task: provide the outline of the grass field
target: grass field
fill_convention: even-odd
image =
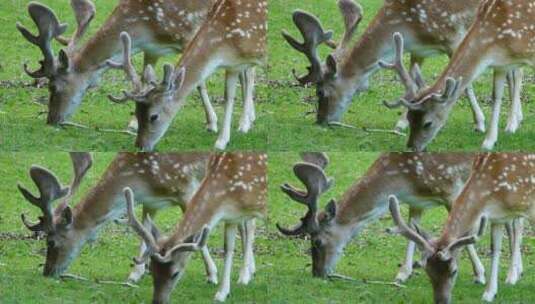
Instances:
[[[305,211],[285,196],[279,189],[280,183],[289,182],[300,187],[290,168],[299,158],[298,153],[270,153],[269,167],[270,180],[269,216],[265,222],[259,224],[255,253],[257,259],[258,273],[249,287],[234,285],[228,303],[428,303],[432,296],[430,285],[425,274],[419,269],[403,289],[381,285],[314,279],[311,274],[308,240],[288,239],[279,234],[274,223],[289,225],[296,223]],[[21,196],[16,189],[16,181],[32,186],[26,171],[31,164],[40,164],[54,170],[64,182],[70,179],[70,165],[67,153],[31,154],[0,154],[0,193],[3,209],[0,215],[0,298],[2,303],[149,303],[152,291],[151,277],[145,277],[136,289],[78,281],[58,281],[42,277],[40,264],[44,262],[45,241],[32,240],[20,221],[20,213],[24,212],[33,217],[39,214]],[[337,267],[337,272],[360,279],[389,282],[393,279],[404,254],[405,242],[403,238],[386,234],[384,229],[393,225],[390,216],[384,218],[368,227],[348,245]],[[130,268],[131,258],[136,252],[138,239],[123,226],[108,224],[94,244],[86,246],[68,271],[91,279],[120,281],[126,278]],[[361,176],[378,155],[374,153],[330,153],[331,163],[326,171],[328,175],[335,178],[335,187],[323,196],[322,204],[332,197],[339,198],[345,190]],[[535,283],[534,233],[528,228],[523,249],[525,274],[516,287],[503,285],[509,259],[506,245],[502,259],[501,284],[496,303],[529,303]],[[188,267],[186,275],[173,293],[172,303],[210,303],[217,287],[205,284],[203,264],[196,255]],[[479,303],[484,287],[472,284],[471,267],[463,253],[460,274],[454,293],[455,303]],[[114,154],[95,154],[95,167],[90,171],[77,196],[83,195],[90,186],[94,185]],[[433,210],[424,216],[423,226],[437,235],[445,218],[444,210]],[[180,216],[178,211],[170,209],[157,217],[157,222],[164,231],[170,231]],[[219,231],[210,236],[209,244],[219,268],[222,263],[222,250],[221,235]],[[489,265],[487,235],[478,249],[485,265]],[[237,280],[241,254],[236,254],[233,279]]]
[[[131,84],[125,81],[122,72],[110,71],[104,75],[99,87],[88,91],[81,106],[72,120],[90,127],[90,130],[71,128],[64,129],[46,126],[46,114],[39,114],[48,108],[42,103],[48,100],[48,88],[40,89],[29,86],[33,81],[23,72],[22,63],[29,61],[31,68],[35,67],[42,56],[39,50],[25,40],[15,28],[16,21],[21,22],[30,29],[34,29],[34,25],[25,8],[29,0],[10,0],[0,2],[0,20],[2,49],[0,53],[0,148],[5,151],[114,151],[135,150],[133,136],[99,131],[106,129],[124,130],[134,111],[133,103],[125,105],[112,104],[107,98],[107,94],[119,95],[122,89],[130,89]],[[182,150],[207,150],[212,148],[217,138],[216,134],[205,132],[204,121],[204,113],[198,93],[194,92],[189,98],[187,104],[177,116],[166,135],[157,147],[159,151]],[[270,100],[267,96],[267,77],[263,68],[258,68],[257,73],[256,101],[258,116],[258,120],[251,133],[244,135],[236,131],[242,107],[241,94],[238,94],[234,115],[232,138],[228,150],[240,150],[265,149],[267,144],[268,113],[264,105]],[[223,120],[223,76],[221,72],[209,79],[207,84],[210,96],[217,101],[216,109],[220,124]],[[68,1],[45,0],[40,2],[52,7],[61,21],[69,23],[68,33],[74,30],[74,17]],[[86,37],[92,35],[104,22],[118,1],[96,0],[97,14]],[[160,59],[157,70],[160,76],[163,63],[176,63],[178,56],[169,56]],[[137,68],[141,70],[142,54],[136,57]],[[60,47],[55,43],[54,47],[57,52]]]
[[[289,46],[280,34],[282,29],[286,29],[301,41],[301,37],[291,19],[291,12],[297,8],[311,12],[320,18],[325,29],[334,29],[335,39],[341,39],[343,32],[343,22],[334,0],[323,1],[311,0],[271,0],[269,51],[270,56],[269,77],[276,85],[272,92],[269,105],[276,114],[276,122],[270,131],[269,148],[278,151],[294,151],[308,148],[329,151],[396,151],[405,150],[405,138],[384,134],[371,134],[358,130],[321,128],[314,125],[315,118],[313,114],[304,118],[304,113],[314,109],[314,104],[306,101],[315,102],[315,88],[305,89],[294,86],[295,82],[291,72],[293,67],[300,73],[304,73],[308,64],[305,57]],[[382,100],[394,100],[402,95],[403,89],[392,72],[381,71],[370,80],[370,90],[359,96],[353,98],[353,102],[345,116],[343,122],[354,126],[380,129],[393,128],[400,112],[386,109],[382,104]],[[471,115],[467,99],[463,98],[455,108],[445,128],[428,149],[434,151],[479,150],[485,135],[474,133]],[[535,147],[534,107],[531,101],[535,95],[534,78],[528,78],[523,95],[526,119],[516,135],[501,134],[495,150],[528,150]],[[487,72],[475,85],[476,94],[479,98],[488,121],[490,117],[491,74]],[[362,0],[358,2],[364,7],[364,19],[359,27],[357,36],[362,33],[384,1]],[[446,65],[446,55],[426,61],[422,69],[428,82],[436,77]],[[503,130],[509,105],[505,101],[500,127]],[[324,46],[321,50],[324,59],[330,50]],[[533,71],[528,69],[526,75],[531,76]]]

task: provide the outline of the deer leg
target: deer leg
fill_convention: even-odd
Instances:
[[[524,74],[522,69],[518,68],[511,71],[507,74],[507,78],[508,82],[511,101],[511,106],[505,131],[512,134],[518,130],[519,126],[523,119],[521,99],[521,94],[523,83],[523,78]]]
[[[507,231],[509,236],[511,257],[511,262],[507,276],[506,283],[511,285],[515,285],[519,279],[522,273],[523,269],[522,263],[521,248],[523,229],[523,219],[519,218],[514,220],[507,224]]]
[[[255,223],[255,219],[247,221],[240,225],[241,227],[240,232],[242,236],[243,253],[244,261],[240,274],[238,282],[240,284],[247,285],[250,281],[255,271],[255,265],[253,247],[254,243]]]
[[[225,115],[223,125],[223,127],[217,140],[215,146],[216,149],[223,150],[225,149],[230,140],[231,127],[232,123],[232,117],[235,99],[236,93],[236,87],[239,77],[239,73],[234,71],[227,71],[226,80],[226,96]]]
[[[248,133],[251,128],[253,123],[255,119],[254,98],[254,92],[255,68],[249,68],[242,72],[240,79],[242,79],[242,85],[244,104],[242,116],[240,122],[239,131],[243,133]]]
[[[400,283],[406,282],[412,274],[413,270],[413,259],[416,247],[416,243],[409,241],[407,246],[404,264],[402,264],[396,276],[396,281]],[[409,223],[413,224],[417,224],[420,222],[422,211],[422,209],[412,208],[412,206],[409,210]]]
[[[469,85],[466,89],[466,94],[469,100],[472,112],[475,125],[475,128],[476,132],[481,132],[481,133],[485,132],[485,117],[483,112],[478,102],[472,85]]]
[[[217,115],[210,101],[205,82],[203,81],[198,87],[199,94],[200,94],[203,105],[205,111],[206,123],[206,129],[210,132],[217,133],[218,129],[217,122]]]
[[[201,252],[206,271],[207,279],[208,283],[216,285],[218,284],[218,279],[217,268],[215,263],[210,254],[209,250],[207,246],[203,246],[205,247],[202,247]]]
[[[490,126],[485,139],[482,145],[482,149],[487,150],[492,150],[498,138],[498,127],[500,115],[501,106],[503,99],[504,89],[506,76],[503,71],[495,70],[494,74],[493,103],[493,111]]]
[[[491,226],[492,260],[491,265],[491,270],[487,286],[485,291],[482,297],[483,301],[492,302],[497,294],[498,284],[499,264],[503,234],[503,225],[493,223]]]
[[[128,281],[135,283],[139,281],[145,273],[146,269],[146,263],[140,264],[135,264],[134,262],[134,266],[128,277]],[[150,230],[151,228],[148,221],[148,216],[150,216],[153,220],[156,213],[156,210],[143,207],[143,223],[146,228]],[[142,239],[139,249],[139,253],[138,258],[141,259],[144,253],[147,249],[145,242]]]
[[[466,246],[466,250],[469,256],[472,265],[474,276],[475,277],[474,282],[477,284],[485,284],[486,280],[485,279],[485,269],[481,261],[478,256],[477,251],[474,246],[475,245],[471,244]]]
[[[223,275],[219,289],[215,296],[215,300],[220,302],[224,302],[228,296],[230,292],[230,283],[232,266],[235,246],[235,240],[237,229],[237,225],[233,223],[226,223],[225,228],[225,249],[224,268]]]

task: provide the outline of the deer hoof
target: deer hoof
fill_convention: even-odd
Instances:
[[[485,292],[482,297],[482,300],[486,302],[493,302],[495,298],[496,294],[496,292],[490,291],[485,291]]]

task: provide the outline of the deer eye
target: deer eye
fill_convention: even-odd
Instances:
[[[155,114],[154,114],[150,116],[150,122],[153,123],[159,119],[159,115]]]
[[[171,277],[172,280],[173,278],[173,280],[177,278],[179,276],[180,272],[181,271],[178,271],[174,273]]]
[[[427,121],[429,122],[424,123],[423,128],[426,129],[426,130],[431,128],[433,124],[433,122],[431,121]]]
[[[313,243],[314,247],[322,247],[323,245],[323,243],[321,239],[316,239],[318,240],[314,240]]]
[[[325,93],[324,89],[320,88],[318,88],[317,91],[317,96],[321,99],[323,99],[325,97]]]
[[[54,248],[55,246],[55,242],[53,240],[49,240],[48,242],[47,240],[47,246],[50,248]]]

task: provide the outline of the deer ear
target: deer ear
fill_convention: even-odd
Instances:
[[[325,211],[328,216],[328,219],[331,220],[336,216],[336,201],[333,199],[331,199],[325,208]]]
[[[157,82],[157,79],[155,71],[151,64],[147,65],[144,71],[143,78],[143,82],[151,84]]]
[[[72,225],[73,221],[73,218],[72,209],[68,206],[62,211],[61,216],[61,220],[59,224],[60,226],[64,228],[68,228]]]
[[[327,58],[326,62],[326,66],[327,68],[326,73],[328,77],[334,77],[337,73],[337,65],[336,60],[333,54],[330,54]]]
[[[182,68],[175,70],[175,81],[174,79],[176,91],[180,90],[181,89],[184,82],[186,70],[183,66]]]
[[[70,68],[70,60],[68,56],[66,51],[62,49],[62,50],[59,51],[59,58],[60,70],[64,71],[68,71]]]

